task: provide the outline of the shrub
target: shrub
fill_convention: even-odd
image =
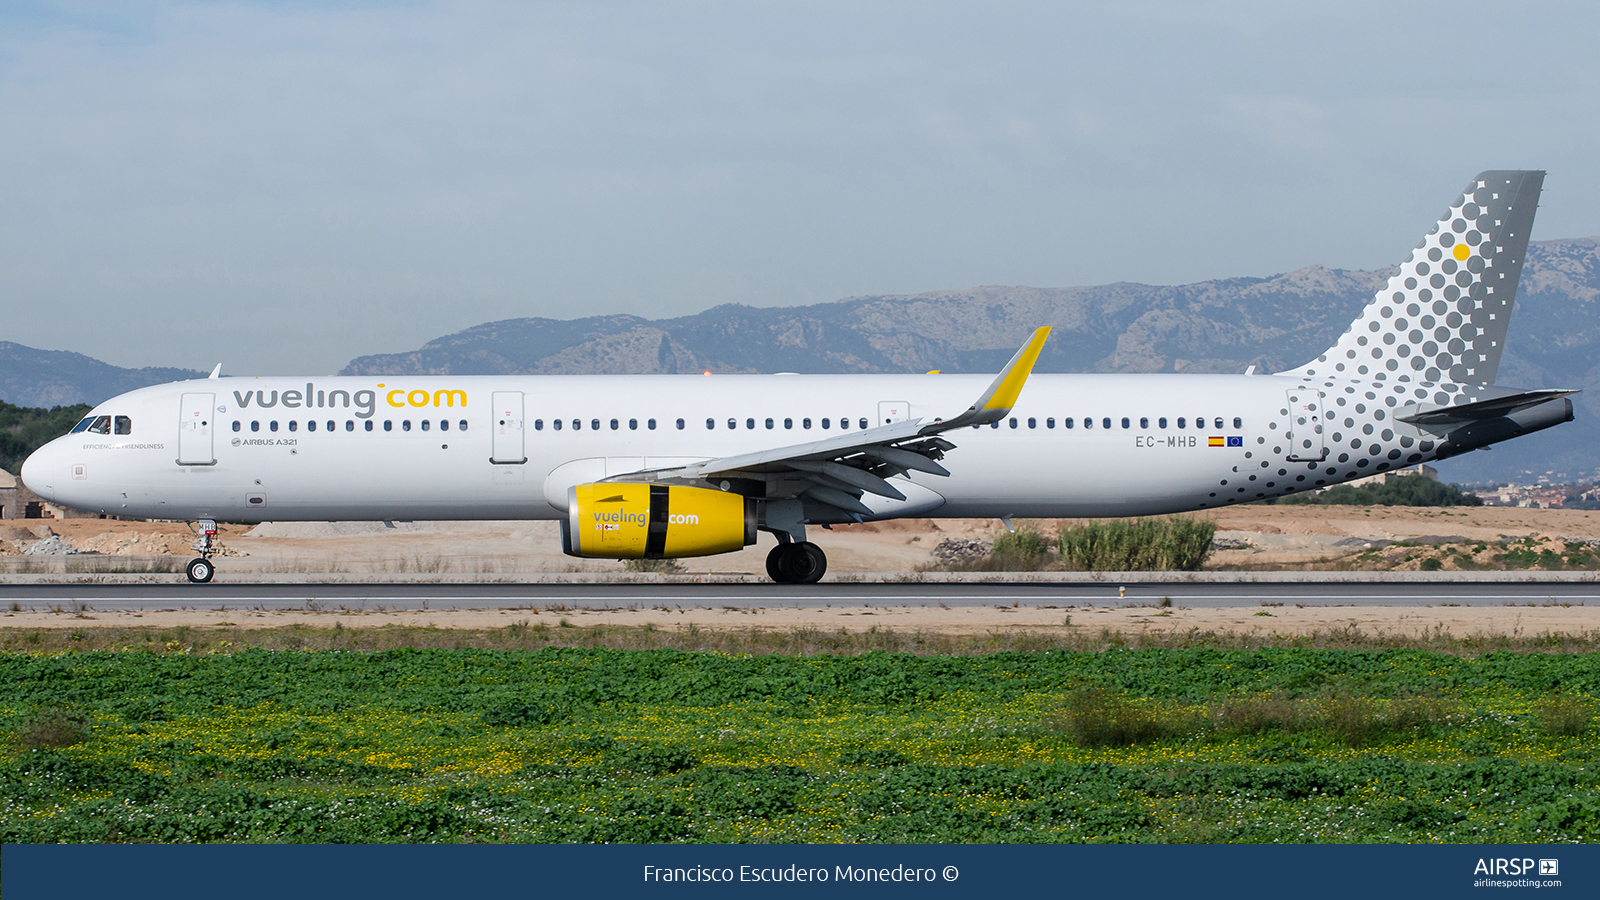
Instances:
[[[1098,687],[1079,687],[1068,694],[1058,718],[1059,727],[1081,746],[1128,746],[1168,737],[1180,730],[1173,721],[1161,719],[1148,708],[1132,703],[1122,696]]]
[[[1075,571],[1150,571],[1199,569],[1211,552],[1216,529],[1215,521],[1175,516],[1160,519],[1111,520],[1061,528],[1058,537],[1058,545],[1064,568]]]
[[[1259,734],[1271,731],[1297,731],[1307,726],[1309,718],[1303,705],[1281,695],[1275,694],[1258,698],[1232,698],[1210,709],[1211,724],[1216,730],[1241,734]]]
[[[1542,729],[1552,736],[1574,737],[1581,736],[1587,729],[1592,716],[1592,711],[1588,703],[1581,698],[1563,694],[1554,694],[1547,697],[1539,706],[1539,713]]]
[[[642,558],[625,560],[624,571],[632,573],[681,574],[686,571],[684,566],[676,559],[657,559]]]
[[[52,708],[38,711],[21,724],[15,735],[17,747],[22,750],[63,748],[83,742],[91,735],[88,717],[79,711],[60,708]]]
[[[995,571],[1037,571],[1049,564],[1052,548],[1049,540],[1039,533],[1029,530],[1021,530],[1011,533],[1003,534],[996,538],[989,553],[989,569]]]

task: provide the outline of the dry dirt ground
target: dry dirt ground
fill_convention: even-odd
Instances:
[[[1217,522],[1219,538],[1249,546],[1215,553],[1205,568],[1253,570],[1284,568],[1418,568],[1428,551],[1387,550],[1384,554],[1364,553],[1382,541],[1459,547],[1468,553],[1474,544],[1491,545],[1476,558],[1487,561],[1497,541],[1532,537],[1540,547],[1600,540],[1600,512],[1506,508],[1432,508],[1245,506],[1204,513]],[[223,525],[223,572],[338,573],[393,572],[471,574],[621,571],[621,562],[575,559],[562,555],[555,522],[267,523],[255,527]],[[931,550],[946,538],[989,540],[1004,529],[997,520],[911,520],[809,530],[808,536],[828,552],[830,572],[911,572],[932,563]],[[0,572],[48,571],[49,561],[19,555],[22,549],[53,531],[77,548],[119,557],[176,563],[188,556],[192,535],[185,524],[79,519],[0,522]],[[762,573],[770,539],[763,536],[762,543],[737,553],[681,561],[687,572]],[[1054,534],[1056,520],[1017,520],[1016,525]],[[1449,556],[1443,568],[1459,568],[1467,556]]]
[[[907,633],[980,635],[1003,631],[1058,632],[1077,630],[1120,632],[1131,640],[1144,633],[1154,636],[1192,631],[1260,635],[1303,635],[1348,629],[1368,637],[1421,638],[1441,631],[1457,638],[1491,637],[1534,638],[1545,635],[1600,635],[1600,607],[1561,606],[1403,607],[1294,607],[1201,609],[1119,606],[1109,594],[1104,605],[1067,607],[1014,607],[996,606],[945,608],[921,605],[865,607],[733,609],[505,609],[426,611],[356,611],[155,609],[139,612],[0,612],[0,629],[229,627],[274,628],[296,625],[318,628],[374,628],[388,625],[472,629],[502,628],[517,623],[586,626],[647,626],[676,631],[690,628],[776,631],[815,630],[861,632],[876,629]]]

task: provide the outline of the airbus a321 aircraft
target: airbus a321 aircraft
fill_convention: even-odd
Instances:
[[[774,534],[766,569],[776,582],[815,583],[827,569],[824,553],[806,538],[807,527],[905,517],[1058,517],[1133,516],[1211,509],[1320,488],[1395,468],[1441,459],[1572,420],[1571,391],[1510,389],[1495,383],[1544,172],[1487,170],[1474,178],[1334,346],[1301,367],[1272,375],[1029,375],[1050,330],[1040,327],[997,376],[911,375],[217,377],[139,389],[104,402],[74,428],[27,458],[21,477],[42,498],[104,514],[195,521],[200,535],[186,572],[194,583],[212,579],[215,521],[558,519],[565,553],[590,558],[676,558],[732,552]]]

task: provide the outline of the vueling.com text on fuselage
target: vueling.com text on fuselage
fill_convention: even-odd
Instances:
[[[371,418],[375,413],[378,391],[367,389],[352,391],[340,389],[328,390],[318,389],[314,383],[307,383],[304,391],[296,390],[275,390],[233,391],[238,409],[254,407],[263,409],[281,406],[285,408],[334,408],[355,409],[354,415],[359,418]],[[441,389],[430,392],[425,390],[390,389],[384,384],[378,384],[387,405],[394,408],[416,408],[433,407],[464,408],[469,404],[466,391],[458,389]]]

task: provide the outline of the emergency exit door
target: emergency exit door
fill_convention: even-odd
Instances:
[[[493,432],[491,462],[498,465],[519,465],[527,462],[524,443],[524,394],[519,391],[492,392]]]
[[[1286,437],[1289,445],[1287,459],[1291,461],[1321,461],[1327,454],[1324,437],[1326,412],[1323,407],[1325,398],[1321,391],[1309,388],[1292,389],[1287,392],[1289,420]]]
[[[879,413],[876,425],[881,426],[909,419],[909,404],[905,401],[880,401],[878,405]]]
[[[213,441],[215,406],[213,393],[182,393],[180,401],[180,415],[177,463],[181,465],[213,465],[217,462],[214,456]]]

